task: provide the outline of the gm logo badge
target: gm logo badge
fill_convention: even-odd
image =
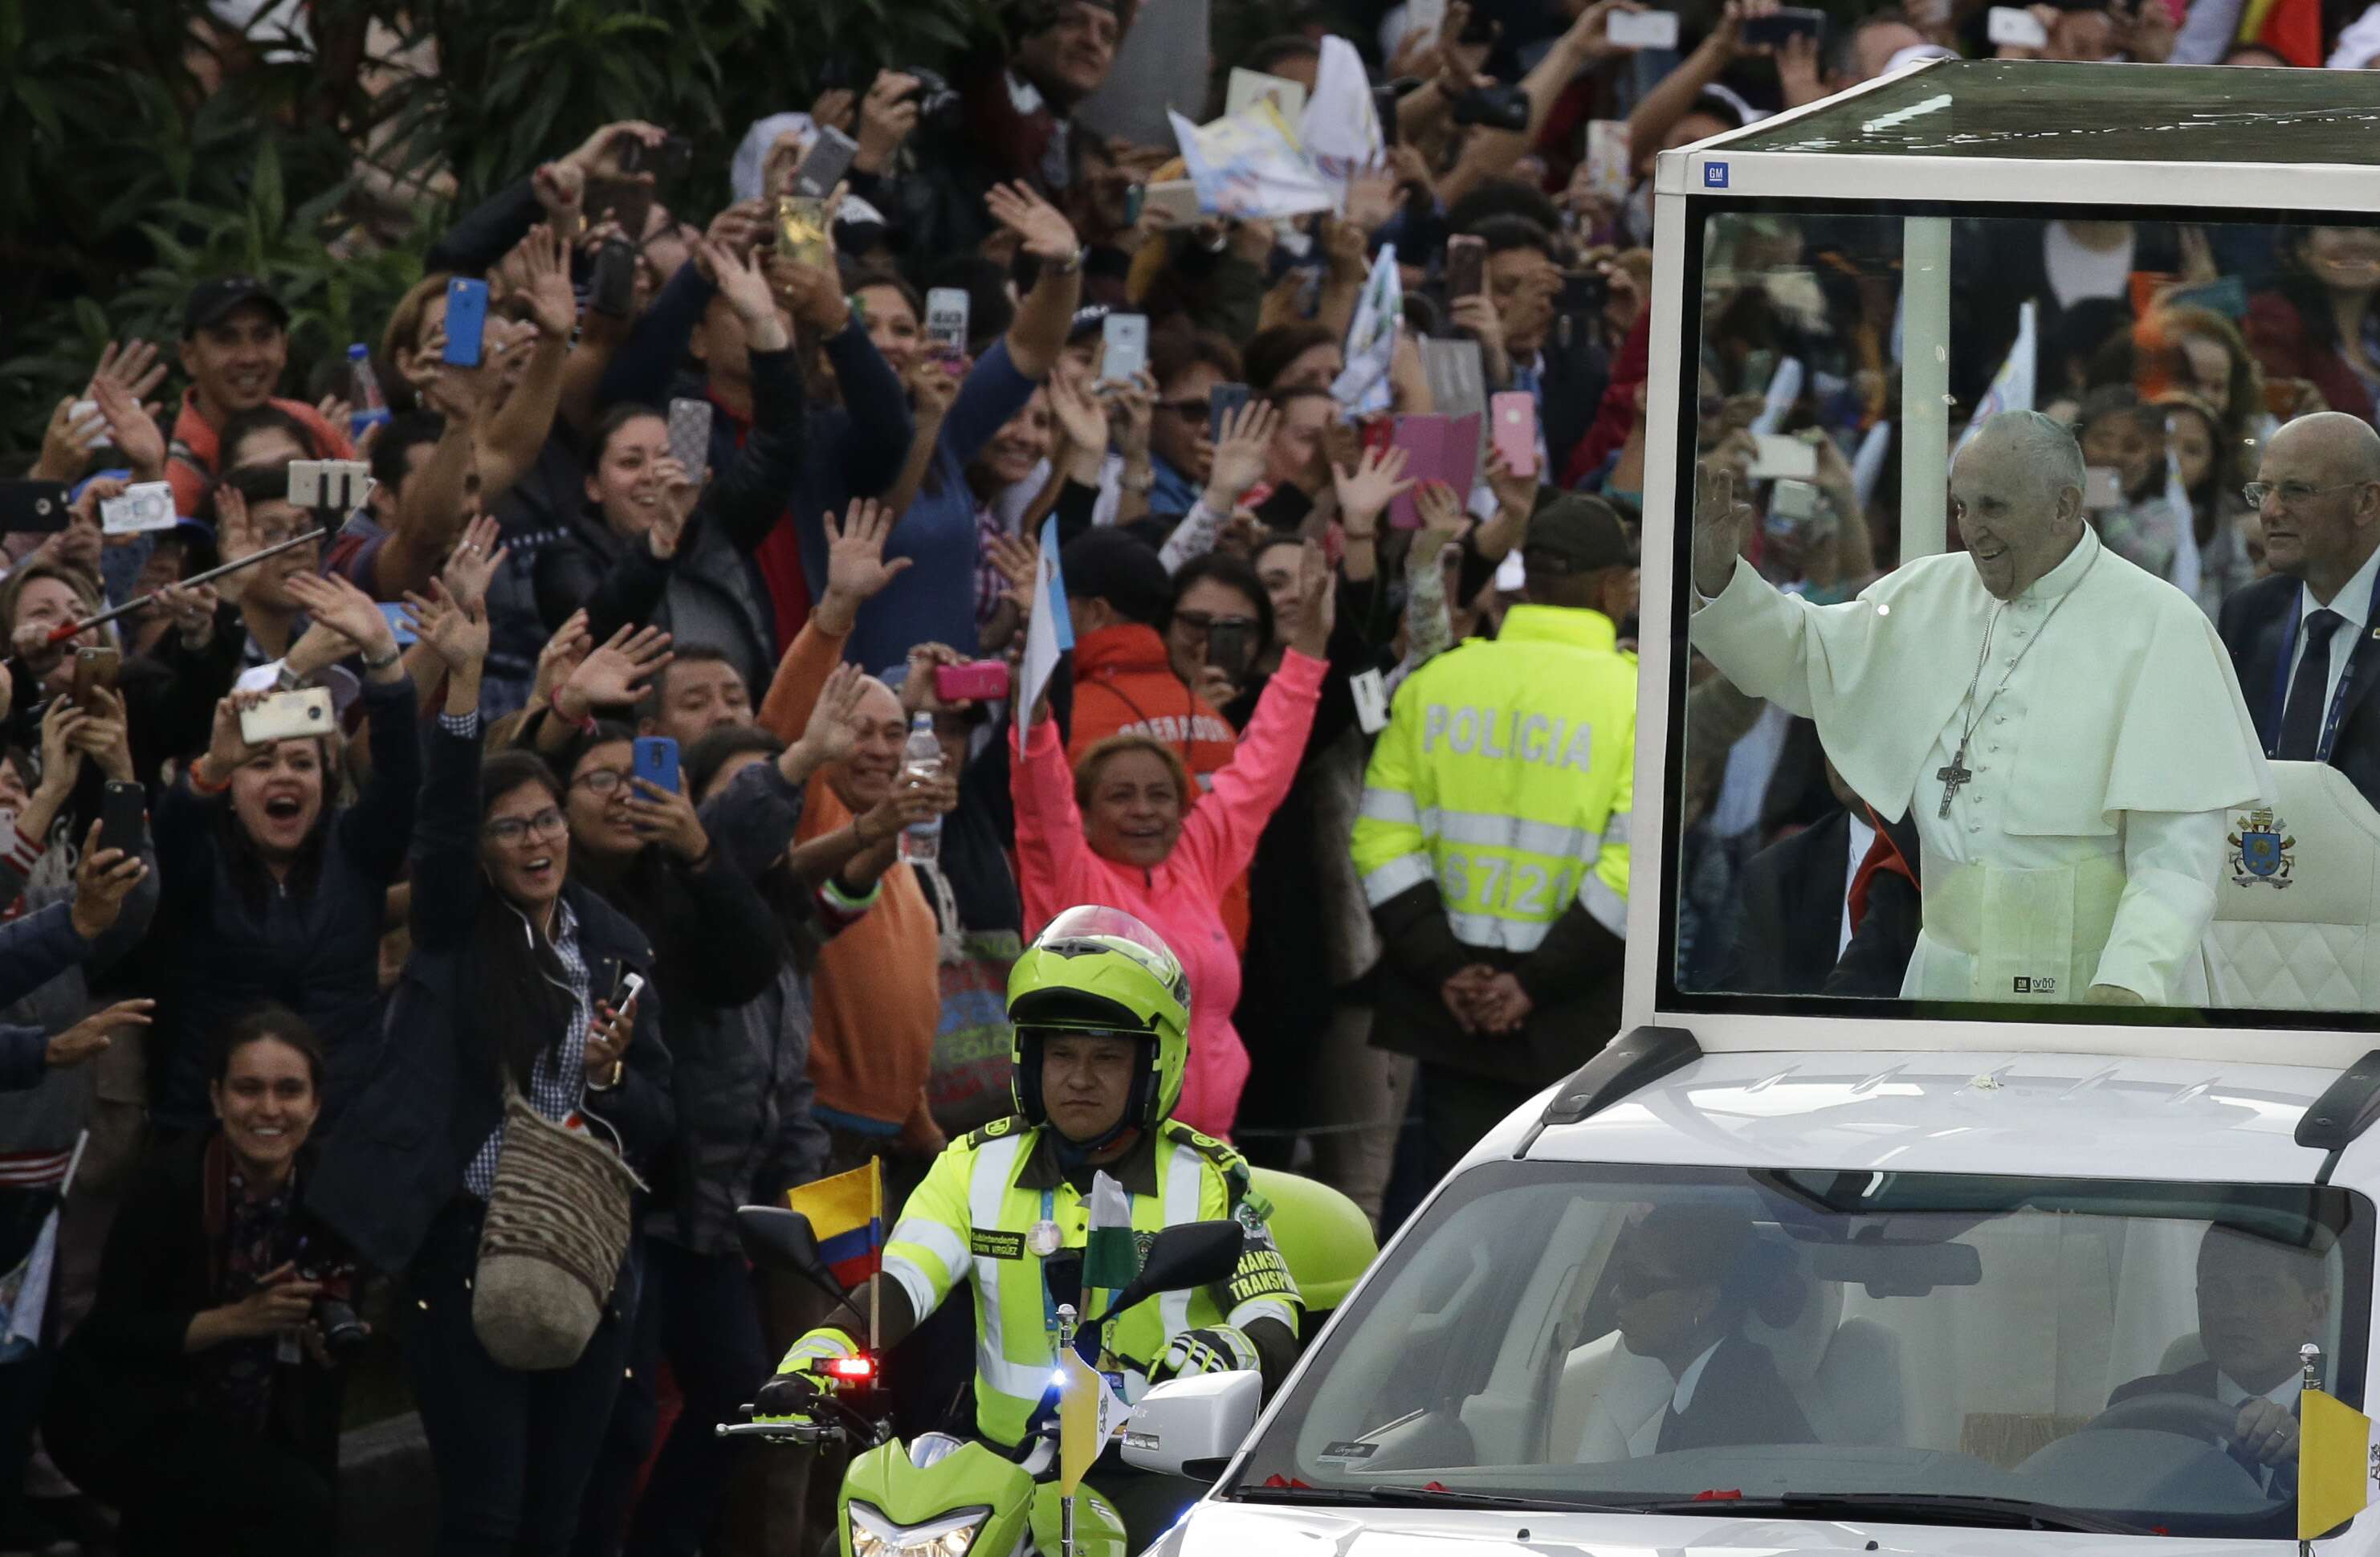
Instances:
[[[1711,162],[1706,164],[1703,171],[1706,189],[1726,189],[1729,185],[1729,164],[1724,162]]]

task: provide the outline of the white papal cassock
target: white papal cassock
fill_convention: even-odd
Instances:
[[[1815,721],[1826,754],[1851,786],[1890,821],[1912,812],[1923,849],[1924,929],[1903,981],[1904,996],[1953,1000],[2079,1000],[2093,982],[2125,987],[2153,1004],[2200,1004],[2206,998],[2199,943],[2210,922],[2224,850],[2224,809],[2272,795],[2274,785],[2228,660],[2209,621],[2185,594],[2107,550],[2087,529],[2072,553],[2002,610],[1961,553],[1919,558],[1879,579],[1854,601],[1823,607],[1779,592],[1741,559],[1727,588],[1694,612],[1691,639],[1738,687]],[[1973,773],[1940,817],[1944,770],[1974,721],[1964,767]],[[1975,668],[1996,611],[1988,664]]]

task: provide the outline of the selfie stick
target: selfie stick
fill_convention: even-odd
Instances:
[[[182,589],[201,584],[249,566],[273,555],[323,537],[327,529],[317,529],[180,581]],[[153,591],[97,614],[60,626],[50,633],[45,642],[54,645],[67,641],[87,630],[139,610],[157,599],[157,592]]]

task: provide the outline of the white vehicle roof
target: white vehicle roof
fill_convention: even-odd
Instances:
[[[1601,1105],[1575,1123],[1544,1122],[1575,1081],[1551,1090],[1489,1133],[1468,1162],[1497,1158],[1658,1164],[2003,1174],[2299,1184],[2313,1182],[2329,1152],[2296,1140],[2301,1120],[2341,1074],[2329,1068],[2040,1052],[1712,1052],[1633,1087],[1616,1086]],[[2331,1180],[2346,1186],[2380,1181],[2380,1144],[2357,1140],[2343,1152]]]

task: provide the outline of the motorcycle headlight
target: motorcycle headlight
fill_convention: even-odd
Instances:
[[[929,1524],[904,1527],[890,1520],[870,1505],[856,1502],[847,1504],[854,1557],[966,1557],[991,1510],[981,1506],[965,1509]]]

